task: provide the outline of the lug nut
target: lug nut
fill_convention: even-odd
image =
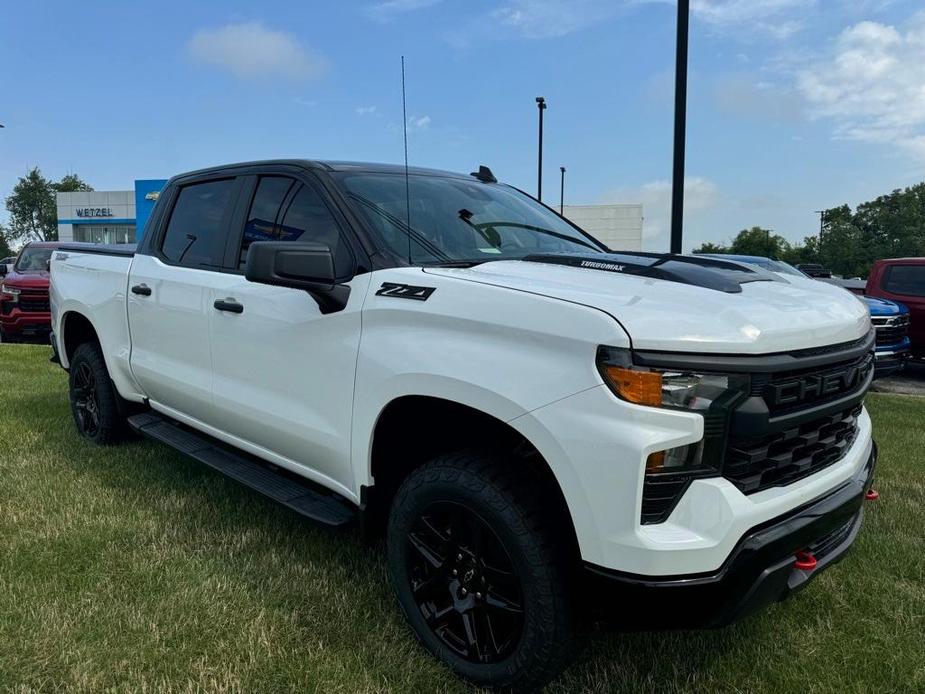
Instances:
[[[458,573],[457,569],[453,569],[452,572],[452,574],[454,577],[458,575]]]
[[[481,591],[476,593],[476,598],[479,599],[483,598],[482,597]]]
[[[466,588],[462,588],[461,590],[461,594],[465,596],[467,593],[468,592]]]
[[[457,554],[457,560],[460,561],[463,559],[463,555],[460,553],[461,554]]]

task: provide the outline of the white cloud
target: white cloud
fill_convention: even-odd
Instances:
[[[365,10],[367,16],[375,21],[386,22],[401,14],[439,4],[443,0],[382,0],[384,1],[367,6]]]
[[[361,116],[375,114],[377,111],[377,106],[373,105],[368,106],[360,106],[355,109],[356,113]]]
[[[431,123],[431,119],[429,115],[419,116],[412,116],[408,118],[408,125],[409,129],[417,129],[419,130],[428,128]]]
[[[649,4],[675,4],[676,0],[507,0],[504,4],[490,13],[491,20],[528,38],[539,39],[563,36],[612,18],[628,7]],[[693,16],[718,29],[759,30],[780,39],[787,38],[803,28],[802,15],[817,4],[817,0],[691,0],[691,12]]]
[[[599,22],[616,13],[625,3],[614,0],[508,0],[505,5],[491,12],[491,19],[520,33],[525,37],[538,39],[563,36]]]
[[[736,73],[718,78],[713,85],[712,94],[717,106],[722,110],[738,117],[776,122],[796,122],[803,118],[803,101],[801,96],[790,87],[786,87],[776,83],[763,80],[751,73]]]
[[[222,68],[241,78],[281,77],[294,80],[311,79],[321,74],[325,68],[325,61],[312,53],[290,34],[265,28],[261,22],[245,22],[197,31],[187,45],[190,55],[199,62]]]
[[[668,235],[670,223],[672,186],[669,180],[657,180],[635,187],[618,189],[606,197],[604,203],[639,203],[643,204],[644,226],[643,235],[646,240]],[[718,187],[714,182],[702,177],[686,177],[684,186],[685,194],[684,199],[685,220],[713,207],[718,201]]]
[[[840,34],[829,57],[800,71],[797,78],[798,87],[810,105],[812,117],[833,121],[835,138],[897,146],[925,160],[925,12],[915,16],[902,28],[869,21],[864,21],[847,28]]]

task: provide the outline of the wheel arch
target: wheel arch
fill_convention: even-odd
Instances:
[[[363,508],[363,532],[370,538],[376,539],[384,527],[391,501],[402,482],[413,470],[439,454],[465,448],[502,450],[508,453],[513,464],[529,466],[540,485],[540,489],[551,505],[550,512],[558,514],[572,551],[578,556],[578,542],[570,508],[556,474],[539,449],[521,432],[510,423],[470,405],[430,395],[402,395],[393,399],[382,408],[373,429],[369,460],[370,485],[361,489]]]

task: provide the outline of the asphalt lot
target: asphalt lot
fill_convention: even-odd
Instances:
[[[879,379],[873,382],[871,390],[876,392],[911,395],[925,396],[925,365],[919,364],[907,364],[903,371],[896,375]]]

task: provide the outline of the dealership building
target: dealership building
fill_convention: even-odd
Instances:
[[[100,243],[135,243],[140,240],[146,222],[152,211],[158,195],[168,181],[161,179],[135,180],[134,190],[116,191],[57,192],[58,240]]]
[[[590,205],[576,206],[564,205],[563,216],[602,242],[609,248],[616,251],[642,251],[643,221],[643,208],[641,204],[613,204],[609,205]]]

